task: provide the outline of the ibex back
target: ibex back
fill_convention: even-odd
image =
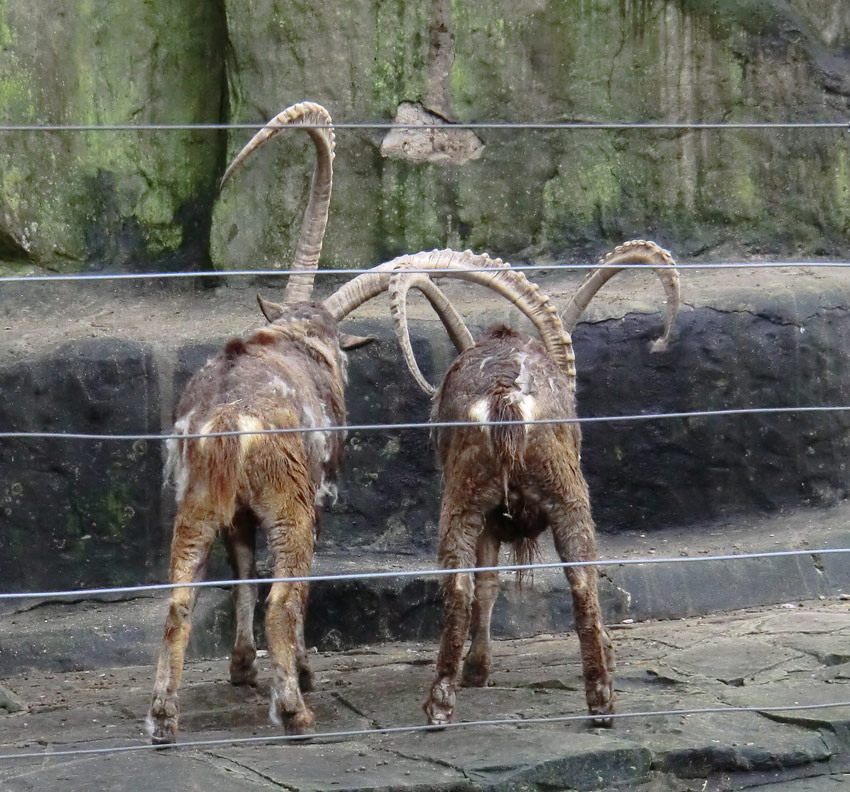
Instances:
[[[439,565],[444,568],[496,567],[502,542],[515,546],[519,562],[532,560],[537,536],[549,528],[562,561],[592,562],[597,556],[588,489],[580,469],[580,431],[577,423],[530,424],[521,422],[575,418],[575,406],[566,375],[556,366],[542,342],[504,327],[493,327],[454,361],[437,393],[433,414],[434,422],[482,422],[482,427],[435,427],[435,439],[444,479],[439,528]],[[499,588],[497,571],[481,571],[474,576],[464,572],[447,578],[444,590],[445,620],[435,677],[425,707],[429,722],[439,724],[452,720],[457,674],[466,638],[471,626],[472,643],[463,665],[462,680],[465,685],[484,686],[490,671],[490,618]],[[580,641],[587,701],[591,714],[604,716],[613,712],[613,649],[602,620],[597,593],[597,572],[594,566],[567,567],[574,606],[573,611]],[[491,421],[513,422],[491,427]]]

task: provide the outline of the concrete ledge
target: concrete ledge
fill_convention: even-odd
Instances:
[[[610,565],[601,567],[600,594],[606,623],[684,618],[776,604],[793,608],[798,601],[850,594],[850,554],[820,554],[819,549],[850,547],[850,503],[826,510],[796,510],[772,518],[713,524],[695,537],[692,531],[671,531],[600,538],[600,558],[623,559],[718,555],[789,549],[806,550],[801,556],[666,564]],[[4,601],[3,631],[0,635],[0,675],[32,669],[58,671],[153,663],[160,643],[167,606],[165,593],[131,599],[83,600],[68,603],[32,600]],[[306,642],[322,651],[343,651],[379,641],[436,641],[443,621],[439,584],[437,578],[391,577],[375,579],[315,582],[311,587]],[[563,633],[573,630],[571,598],[566,580],[560,569],[538,570],[520,591],[514,584],[513,573],[502,574],[502,591],[493,613],[493,635],[502,638],[521,638],[543,633]],[[228,591],[211,587],[200,592],[189,649],[189,657],[219,657],[228,654],[233,637],[232,608]],[[313,568],[314,575],[435,569],[434,557],[385,554],[334,554],[318,549]],[[255,622],[258,639],[263,646],[262,607]],[[543,561],[558,561],[551,548],[544,555]],[[228,576],[224,565],[211,575]]]

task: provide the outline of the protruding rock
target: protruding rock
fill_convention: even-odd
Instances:
[[[427,110],[417,103],[402,102],[398,107],[394,123],[399,124],[422,126],[422,130],[413,128],[392,128],[384,138],[381,145],[381,153],[384,157],[442,164],[461,165],[481,157],[484,149],[484,144],[470,129],[456,128],[442,117]]]

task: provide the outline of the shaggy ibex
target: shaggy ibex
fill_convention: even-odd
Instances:
[[[432,418],[435,422],[482,422],[482,427],[435,427],[434,435],[443,473],[443,492],[439,525],[439,565],[444,568],[496,567],[501,543],[513,543],[519,561],[531,559],[537,538],[547,527],[552,531],[557,551],[563,562],[588,562],[598,558],[587,486],[580,469],[581,432],[578,423],[557,421],[576,418],[574,357],[569,333],[594,294],[622,265],[639,263],[652,266],[663,282],[668,299],[665,332],[654,348],[666,345],[679,305],[678,276],[670,254],[650,242],[634,241],[617,248],[586,278],[569,304],[563,325],[550,303],[519,274],[497,260],[488,260],[508,297],[535,323],[544,343],[505,327],[492,327],[475,343],[450,305],[424,275],[399,272],[392,276],[390,287],[399,336],[409,368],[426,392],[435,393],[420,372],[411,351],[405,313],[406,294],[412,285],[420,289],[437,310],[462,354],[453,363],[436,392]],[[445,724],[453,717],[461,655],[472,623],[472,642],[461,672],[464,685],[484,686],[490,670],[490,617],[498,592],[498,572],[482,570],[473,577],[465,572],[444,579],[445,621],[434,680],[424,707],[430,724]],[[614,653],[602,620],[597,591],[597,574],[595,566],[566,567],[565,571],[571,587],[589,711],[599,725],[610,725],[614,702],[613,683]],[[466,266],[481,266],[481,258],[466,253]]]
[[[344,350],[356,348],[372,340],[339,333],[337,321],[322,305],[309,301],[327,219],[331,187],[334,138],[328,113],[319,105],[303,102],[280,113],[246,145],[225,173],[223,183],[249,154],[288,125],[326,125],[307,129],[318,152],[310,196],[292,270],[305,273],[290,276],[283,307],[260,299],[260,307],[270,323],[244,340],[234,339],[190,380],[176,410],[175,433],[187,436],[170,442],[168,468],[174,475],[178,505],[172,541],[170,579],[173,584],[188,584],[200,578],[215,537],[221,532],[237,579],[256,578],[254,554],[256,528],[266,531],[276,577],[300,577],[310,574],[317,503],[332,485],[341,457],[344,438],[340,431],[314,431],[346,423],[343,391],[346,378]],[[274,583],[268,596],[265,626],[273,668],[270,717],[289,733],[303,733],[315,719],[301,695],[313,686],[302,634],[308,586],[304,583]],[[147,726],[155,744],[175,741],[178,718],[178,690],[196,589],[173,588]],[[229,673],[233,684],[251,683],[256,679],[253,616],[257,587],[243,583],[235,588],[236,633]],[[191,435],[241,431],[260,433],[195,438]],[[315,430],[264,435],[264,430]]]

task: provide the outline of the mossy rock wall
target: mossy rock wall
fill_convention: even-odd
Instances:
[[[658,122],[845,121],[850,93],[850,12],[841,0],[778,2],[771,0],[644,0],[628,2],[471,2],[303,4],[266,1],[228,4],[228,28],[235,55],[230,104],[235,121],[266,119],[290,103],[306,97],[326,104],[338,122],[392,119],[400,102],[413,102],[460,122]],[[381,130],[339,130],[335,189],[325,259],[327,266],[366,266],[399,253],[448,245],[488,250],[505,256],[560,253],[647,234],[670,245],[679,255],[761,253],[835,254],[846,250],[850,219],[850,170],[846,130],[479,130],[484,156],[463,165],[424,163],[380,156]],[[214,210],[211,257],[219,268],[286,266],[308,187],[310,146],[298,132],[248,166]],[[228,153],[232,156],[249,137],[243,130],[231,133]]]
[[[0,270],[23,271],[45,268],[74,271],[96,268],[123,270],[177,265],[197,268],[207,262],[208,229],[214,185],[223,155],[220,132],[148,131],[32,132],[5,132],[0,150]],[[69,3],[62,0],[22,3],[0,1],[0,118],[7,124],[77,125],[218,122],[222,116],[225,33],[223,15],[217,4],[187,0],[161,0],[129,5],[93,0]]]
[[[652,122],[846,121],[850,107],[850,12],[845,0],[602,0],[591,2],[403,0],[315,4],[274,0],[153,0],[136,7],[93,0],[71,4],[56,0],[27,4],[0,0],[0,119],[11,124],[111,124],[203,122],[260,122],[303,98],[324,103],[338,122],[391,122],[404,102],[461,122],[633,121]],[[475,130],[484,147],[482,156],[460,165],[381,156],[382,130],[339,130],[336,178],[325,264],[361,267],[404,251],[448,245],[473,247],[509,256],[574,252],[636,236],[654,235],[682,256],[752,253],[846,254],[850,215],[850,165],[846,130]],[[4,132],[0,156],[0,268],[11,271],[283,266],[288,262],[308,186],[312,151],[297,132],[258,155],[217,202],[215,187],[226,161],[248,138],[249,130],[230,131]]]

